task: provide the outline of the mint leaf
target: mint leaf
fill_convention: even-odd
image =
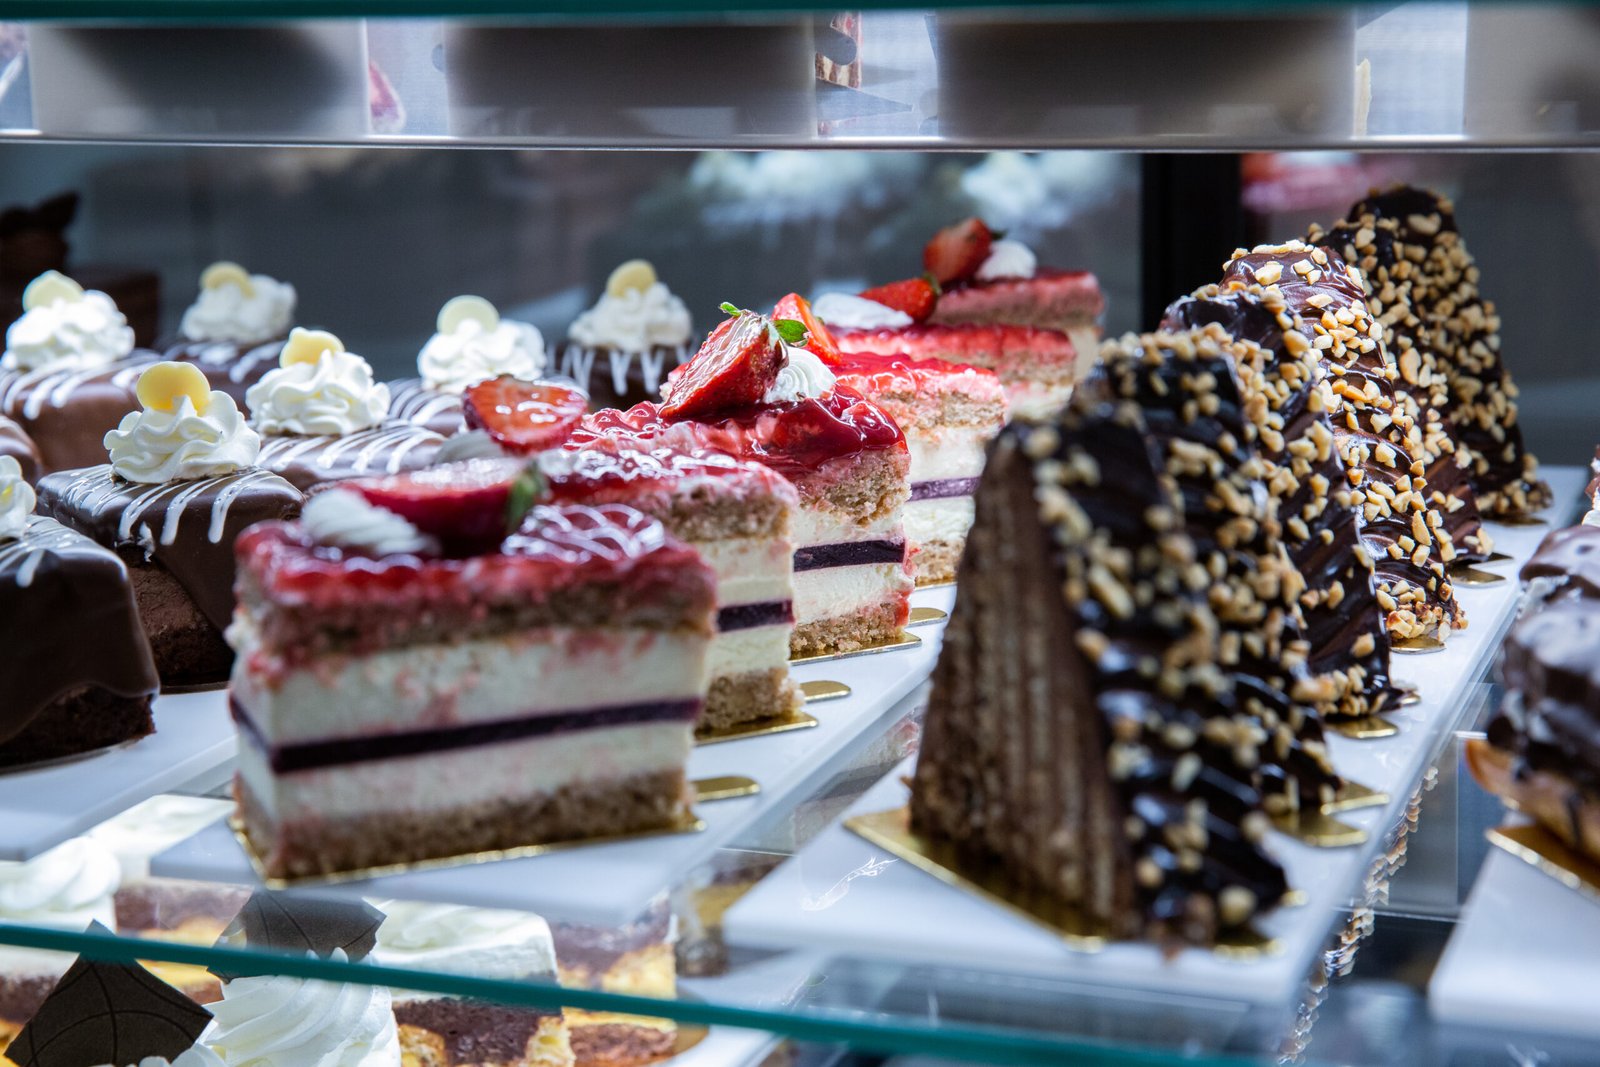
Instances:
[[[507,504],[506,523],[507,535],[515,533],[533,507],[546,497],[548,490],[548,483],[538,464],[535,460],[525,466],[511,485]]]
[[[775,319],[773,324],[779,336],[786,344],[794,346],[801,346],[808,334],[807,328],[802,322],[792,319]]]
[[[722,311],[731,316],[737,316],[741,313],[741,309],[729,302],[722,302],[719,306]]]

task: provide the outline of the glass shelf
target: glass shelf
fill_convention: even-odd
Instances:
[[[1600,146],[1600,76],[1589,61],[1600,38],[1600,12],[1586,5],[1287,4],[1268,12],[1241,3],[1042,4],[871,4],[851,19],[777,0],[736,5],[638,0],[473,3],[446,14],[439,3],[394,1],[179,3],[32,3],[6,9],[32,18],[0,35],[0,137],[52,141],[546,148],[913,148],[942,150],[1100,148],[1146,151],[1309,149],[1441,151],[1506,147],[1565,149]]]

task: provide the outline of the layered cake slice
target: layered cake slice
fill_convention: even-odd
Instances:
[[[240,614],[229,635],[239,653],[231,696],[241,739],[236,794],[248,836],[269,876],[311,875],[548,842],[672,827],[688,814],[685,764],[706,686],[706,660],[715,624],[715,576],[692,549],[671,537],[659,522],[625,506],[535,505],[507,537],[505,493],[441,479],[429,485],[362,483],[360,492],[334,486],[311,498],[302,522],[258,525],[238,541]]]
[[[14,458],[0,455],[0,649],[0,684],[7,696],[0,704],[0,768],[76,755],[150,735],[154,729],[150,705],[159,685],[149,645],[140,622],[127,569],[114,553],[49,518],[32,515],[35,495]]]
[[[559,922],[552,926],[560,983],[568,987],[671,1000],[677,997],[676,922],[667,899],[660,896],[637,920],[615,928]],[[578,1067],[635,1067],[671,1056],[679,1030],[674,1020],[570,1009],[565,1012]]]
[[[247,390],[252,426],[262,437],[257,463],[303,491],[324,483],[375,474],[392,474],[428,466],[434,461],[444,437],[423,427],[389,420],[390,398],[388,387],[375,381],[371,366],[359,355],[346,351],[340,339],[331,333],[295,328],[278,353],[278,365]]]
[[[111,464],[49,474],[38,485],[40,511],[117,553],[128,566],[141,618],[164,687],[218,684],[227,679],[233,656],[222,636],[234,612],[234,542],[245,528],[257,522],[290,518],[298,512],[303,495],[285,480],[255,465],[260,440],[227,394],[211,389],[203,374],[193,365],[167,362],[150,365],[137,380],[143,410],[128,414],[117,429],[106,435]]]
[[[45,471],[89,467],[104,459],[103,437],[128,413],[140,407],[134,386],[143,368],[158,357],[152,352],[134,348],[133,330],[109,296],[102,292],[85,289],[68,277],[51,271],[37,277],[23,293],[24,314],[7,329],[5,353],[0,358],[0,415],[15,421],[36,445]]]
[[[292,285],[263,274],[252,274],[236,263],[222,261],[209,265],[200,276],[200,289],[195,302],[186,309],[180,323],[178,339],[165,348],[164,360],[194,363],[205,374],[212,387],[227,393],[238,403],[244,403],[248,389],[278,365],[279,354],[293,323],[297,295]]]
[[[1160,473],[1134,405],[1073,407],[1048,424],[1013,423],[995,442],[977,496],[977,516],[958,578],[961,587],[936,666],[911,799],[911,829],[987,878],[1002,873],[1018,893],[1056,899],[1120,938],[1145,938],[1169,944],[1210,944],[1281,901],[1288,889],[1283,869],[1261,848],[1268,821],[1247,767],[1263,746],[1254,730],[1228,728],[1234,686],[1217,662],[1216,623],[1203,601],[1208,577],[1195,561],[1175,486]]]
[[[890,415],[838,380],[820,358],[799,345],[806,331],[796,320],[780,320],[790,337],[781,337],[773,321],[752,311],[733,310],[695,356],[669,378],[663,405],[641,404],[627,411],[602,410],[587,417],[572,437],[579,444],[605,439],[647,441],[671,434],[681,443],[761,463],[794,483],[800,501],[793,528],[795,625],[790,654],[800,656],[852,651],[897,639],[906,623],[913,584],[902,511],[909,496],[909,454],[904,436]]]
[[[503,376],[535,380],[546,372],[547,358],[544,338],[537,328],[528,323],[502,318],[492,304],[480,297],[464,294],[451,299],[441,309],[436,319],[436,330],[417,355],[418,377],[392,383],[389,419],[395,422],[421,427],[448,437],[464,431],[462,393],[472,384]]]

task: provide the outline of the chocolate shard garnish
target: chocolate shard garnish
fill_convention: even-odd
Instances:
[[[1335,253],[1296,242],[1237,251],[1225,270],[1222,287],[1261,285],[1279,290],[1317,359],[1318,381],[1349,481],[1338,489],[1361,514],[1362,539],[1374,561],[1379,593],[1398,602],[1387,619],[1391,640],[1431,636],[1466,624],[1445,568],[1457,554],[1438,501],[1429,500],[1423,435],[1383,339],[1383,331],[1366,310],[1360,272],[1350,269]]]
[[[203,1007],[137,964],[98,962],[79,957],[5,1052],[6,1059],[20,1067],[88,1067],[108,1064],[124,1067],[152,1056],[172,1060],[193,1046],[213,1016]],[[110,931],[96,922],[87,932],[110,936]]]
[[[297,896],[260,890],[253,894],[216,943],[221,947],[246,948],[296,956],[311,954],[324,959],[341,949],[351,962],[365,958],[375,946],[378,929],[386,917],[367,903]],[[209,969],[225,982],[242,976],[270,972],[271,963],[264,961],[259,971],[231,967],[220,970],[214,965]]]
[[[1241,345],[1234,359],[1245,394],[1245,412],[1255,424],[1267,489],[1276,502],[1283,543],[1306,588],[1301,597],[1309,672],[1333,684],[1332,701],[1320,704],[1326,715],[1360,717],[1378,712],[1394,695],[1389,672],[1390,642],[1386,622],[1395,602],[1380,604],[1371,555],[1361,540],[1361,516],[1338,491],[1349,480],[1327,412],[1326,394],[1318,388],[1317,362],[1312,345],[1278,289],[1259,286],[1209,286],[1168,306],[1161,328],[1171,331],[1216,326]]]
[[[1268,821],[1250,769],[1264,743],[1254,723],[1237,709],[1232,676],[1218,665],[1218,625],[1205,600],[1210,580],[1186,531],[1177,485],[1163,473],[1135,404],[1102,404],[1084,393],[1046,424],[1015,422],[994,442],[976,497],[976,519],[959,572],[963,591],[950,618],[935,675],[911,803],[912,827],[975,867],[1002,871],[1019,894],[1043,893],[1074,907],[1118,937],[1143,937],[1171,944],[1205,944],[1280,901],[1287,889],[1283,869],[1258,846]]]
[[[1537,461],[1525,447],[1517,420],[1516,389],[1500,357],[1499,318],[1492,303],[1483,299],[1478,287],[1478,269],[1459,232],[1450,200],[1428,190],[1396,185],[1388,191],[1372,193],[1325,233],[1313,226],[1309,240],[1332,247],[1368,276],[1367,304],[1392,335],[1389,341],[1406,383],[1447,421],[1481,512],[1492,517],[1525,514],[1548,505],[1552,496],[1548,485],[1537,478]]]

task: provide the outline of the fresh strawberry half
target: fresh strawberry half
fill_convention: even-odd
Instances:
[[[660,415],[670,420],[708,417],[759,403],[787,361],[784,343],[799,344],[805,328],[796,320],[781,320],[777,323],[758,313],[724,304],[722,309],[731,316],[713,331],[692,359],[671,373],[664,387]]]
[[[974,217],[938,231],[924,248],[923,259],[925,268],[938,283],[944,285],[972,278],[989,255],[994,239],[993,234],[982,220]]]
[[[937,303],[939,292],[934,282],[925,276],[898,281],[863,291],[861,297],[900,311],[909,316],[916,323],[926,322],[932,315]]]
[[[507,375],[469,386],[463,393],[464,419],[469,428],[485,430],[494,441],[511,454],[525,455],[561,446],[587,411],[587,398],[579,390],[555,383],[521,380]]]
[[[450,553],[484,551],[499,543],[533,504],[524,485],[526,463],[509,459],[480,459],[377,478],[357,479],[340,483],[340,487],[358,491],[368,502],[403,517],[423,532],[435,536]]]
[[[781,298],[773,310],[774,320],[793,320],[802,324],[807,335],[803,347],[815,354],[825,363],[837,365],[842,361],[842,355],[834,338],[824,323],[816,317],[808,300],[796,293],[791,293]]]

